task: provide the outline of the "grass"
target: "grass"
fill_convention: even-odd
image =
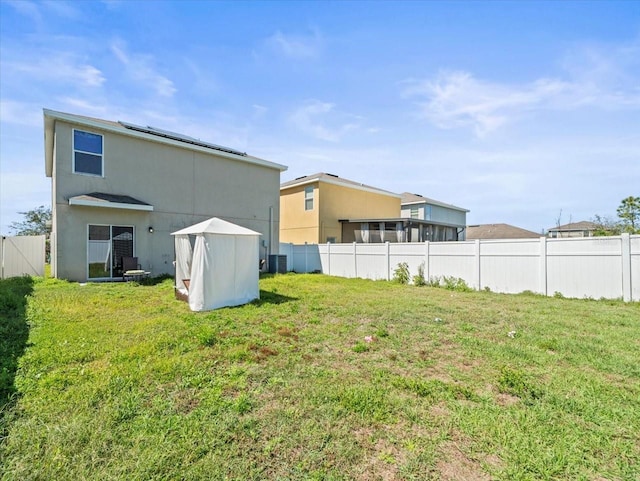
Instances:
[[[145,285],[125,283],[79,285],[51,279],[2,281],[0,293],[11,301],[0,303],[3,333],[14,333],[2,344],[3,396],[0,470],[3,481],[37,479],[134,480],[261,479],[361,480],[390,479],[629,480],[640,479],[640,305],[617,302],[547,298],[534,295],[503,295],[311,275],[276,275],[260,279],[261,299],[249,305],[203,313],[191,313],[185,303],[174,300],[171,280]]]

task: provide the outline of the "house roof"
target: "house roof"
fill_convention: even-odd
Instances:
[[[87,128],[92,128],[124,135],[159,143],[192,150],[271,168],[277,169],[281,172],[287,170],[286,166],[255,157],[226,147],[201,141],[192,137],[148,126],[145,127],[124,122],[117,122],[55,111],[43,108],[45,137],[45,168],[47,177],[52,177],[53,167],[54,129],[56,121],[61,121]]]
[[[561,226],[558,226],[548,229],[549,232],[570,231],[588,231],[597,229],[598,225],[593,222],[587,221],[581,221],[579,222],[566,224]]]
[[[207,220],[172,233],[170,235],[187,235],[206,234],[229,235],[245,235],[260,236],[260,233],[237,225],[219,218],[214,217]]]
[[[304,176],[282,183],[280,187],[280,191],[293,187],[318,182],[323,182],[331,184],[338,185],[379,194],[400,198],[400,195],[382,189],[346,179],[333,174],[325,173],[318,173],[310,175]]]
[[[403,206],[407,205],[428,204],[447,208],[464,212],[469,212],[469,210],[464,208],[449,204],[426,197],[421,195],[405,192],[401,194],[401,205]]]
[[[84,194],[74,196],[69,198],[69,205],[125,209],[132,210],[153,211],[153,206],[138,199],[125,195],[118,195],[96,192]]]
[[[507,239],[530,238],[537,238],[541,237],[541,234],[504,223],[493,224],[469,225],[466,230],[466,240],[485,239]]]

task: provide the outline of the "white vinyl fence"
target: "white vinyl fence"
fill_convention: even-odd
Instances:
[[[45,235],[39,236],[30,236],[0,237],[0,278],[4,279],[17,276],[29,275],[30,276],[44,276],[45,262]]]
[[[550,239],[482,240],[454,242],[396,243],[374,244],[280,244],[280,254],[287,256],[288,270],[298,272],[320,272],[333,276],[391,280],[399,263],[407,263],[411,276],[417,274],[419,265],[424,264],[425,279],[448,277],[461,278],[471,287],[478,290],[488,288],[493,292],[512,293],[530,291],[546,295],[561,294],[566,297],[583,298],[621,298],[627,301],[640,301],[640,236],[624,234],[613,237]]]

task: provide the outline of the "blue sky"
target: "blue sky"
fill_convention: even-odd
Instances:
[[[10,222],[22,219],[17,213],[51,202],[50,180],[44,176],[42,108],[158,127],[230,147],[289,166],[281,181],[322,171],[396,192],[409,191],[469,209],[468,224],[505,222],[538,232],[561,222],[589,220],[597,214],[613,218],[622,198],[640,195],[640,1],[565,2],[208,2],[120,1],[84,2],[0,0],[0,231],[7,235]]]

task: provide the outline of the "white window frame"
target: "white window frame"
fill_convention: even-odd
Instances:
[[[304,188],[304,203],[305,211],[308,211],[313,210],[314,206],[314,188],[313,186],[309,186]],[[311,200],[311,207],[308,207],[307,202]]]
[[[96,177],[104,178],[104,159],[105,155],[104,146],[104,135],[102,134],[82,129],[77,129],[73,128],[72,131],[72,170],[74,174],[91,176]],[[76,131],[90,134],[100,136],[101,140],[101,146],[102,154],[97,154],[90,152],[80,150],[76,150],[75,145],[75,133]],[[101,174],[95,174],[79,171],[76,170],[76,152],[96,156],[100,155],[101,165]]]

